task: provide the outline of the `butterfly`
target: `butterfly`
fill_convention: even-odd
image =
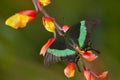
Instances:
[[[96,20],[82,20],[84,21],[79,21],[81,22],[73,26],[69,29],[68,30],[67,32],[63,33],[63,36],[57,36],[56,40],[51,44],[46,53],[44,57],[44,64],[47,65],[61,61],[66,61],[75,63],[79,71],[80,71],[79,66],[78,68],[78,63],[77,63],[80,57],[78,54],[78,52],[72,47],[74,44],[78,44],[81,50],[86,51],[84,52],[91,50],[95,51],[95,52],[99,53],[99,51],[93,48],[92,45],[91,41],[90,40],[91,33],[96,25],[100,22]]]

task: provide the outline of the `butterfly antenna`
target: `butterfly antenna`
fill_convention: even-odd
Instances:
[[[92,43],[90,41],[90,50],[92,50],[99,54],[100,54],[100,51],[99,51],[92,47]]]
[[[63,26],[65,22],[65,18],[63,16],[62,21],[63,19],[62,24]]]
[[[95,49],[91,47],[91,50],[95,51],[96,53],[100,54],[100,51]]]

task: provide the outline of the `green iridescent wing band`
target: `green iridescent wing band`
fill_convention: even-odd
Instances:
[[[58,57],[62,57],[71,55],[75,54],[75,51],[74,50],[66,49],[62,50],[54,49],[50,49],[50,47],[47,51],[52,54]]]
[[[80,24],[81,22],[80,29],[79,38],[78,39],[79,45],[81,48],[85,45],[84,44],[86,37],[87,33],[85,23],[85,21],[81,21]]]
[[[50,64],[61,61],[67,60],[68,61],[72,61],[70,60],[74,61],[74,56],[76,55],[76,51],[71,49],[70,46],[67,45],[73,42],[70,41],[72,40],[77,44],[79,44],[80,48],[84,50],[85,49],[89,47],[90,35],[92,31],[92,28],[96,25],[96,21],[94,19],[93,21],[85,20],[86,21],[81,21],[81,22],[73,26],[66,32],[64,36],[57,36],[56,40],[54,41],[52,45],[51,45],[47,51],[46,56],[45,54],[44,64]],[[66,37],[67,36],[69,37]]]

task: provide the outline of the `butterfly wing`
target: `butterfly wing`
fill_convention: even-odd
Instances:
[[[48,49],[46,55],[45,53],[44,64],[47,65],[48,65],[56,62],[65,60],[65,56],[67,59],[66,55],[67,56],[75,55],[76,52],[75,51],[68,48],[67,47],[65,40],[63,37],[57,37],[56,39]]]
[[[60,61],[67,60],[72,60],[67,58],[72,58],[69,56],[74,56],[76,55],[76,51],[73,50],[68,48],[67,44],[66,46],[66,41],[65,37],[57,37],[57,38],[48,49],[46,54],[45,56],[44,63],[47,64],[54,63]],[[91,21],[85,20],[87,21],[82,21],[69,29],[65,34],[65,35],[69,35],[70,39],[74,39],[72,40],[76,42],[74,43],[79,43],[81,49],[82,48],[87,48],[89,46],[90,36],[91,33],[93,28],[96,24],[96,21]]]
[[[48,66],[49,65],[57,62],[62,61],[61,57],[54,56],[54,55],[48,52],[47,52],[44,57],[44,65]]]
[[[71,27],[67,32],[67,33],[75,42],[75,43],[79,44],[79,45],[81,49],[84,45],[85,39],[86,39],[87,31],[85,23],[85,21],[81,21],[81,22]]]
[[[80,47],[85,50],[92,50],[97,51],[98,54],[98,51],[92,48],[90,38],[91,38],[91,34],[93,30],[99,22],[98,20],[86,20],[86,22],[85,20],[83,24],[81,20],[81,25],[84,25],[82,26],[81,27],[80,31],[81,29],[81,33],[79,34],[83,34],[82,31],[83,30],[85,32],[84,35],[85,33],[84,37],[84,41],[82,43],[80,43],[82,39],[80,39],[81,35],[80,35],[78,40],[80,45],[81,44],[82,44]],[[84,27],[84,29],[81,28]]]
[[[55,41],[53,43],[49,48],[47,51],[52,54],[59,57],[69,56],[70,55],[75,54],[75,51],[68,48],[67,44],[66,43],[66,39],[63,37],[57,37]]]
[[[86,41],[87,29],[85,23],[85,21],[81,21],[80,23],[81,23],[80,27],[80,31],[78,40],[80,48],[82,48],[84,45],[85,39]]]
[[[65,33],[68,35],[72,38],[75,43],[78,43],[78,39],[80,34],[79,35],[80,31],[80,25],[82,24],[79,23],[77,24],[76,24],[70,27],[70,29]]]
[[[90,36],[92,31],[94,28],[99,22],[99,20],[82,20],[84,21],[79,21],[81,22],[73,26],[66,32],[75,42],[75,43],[79,44],[80,48],[84,50],[89,49],[87,48],[91,48]]]

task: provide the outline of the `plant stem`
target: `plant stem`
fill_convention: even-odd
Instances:
[[[37,4],[36,0],[32,0],[33,4],[35,8],[36,12],[38,12],[38,6],[35,4]]]
[[[43,6],[40,6],[38,2],[36,1],[38,0],[32,0],[33,3],[37,12],[38,12],[38,10],[44,14],[42,15],[52,18],[54,21],[54,23],[59,34],[60,35],[62,36],[63,35],[61,31],[62,31],[61,27],[55,20],[55,19],[48,15],[48,13],[44,10]]]

